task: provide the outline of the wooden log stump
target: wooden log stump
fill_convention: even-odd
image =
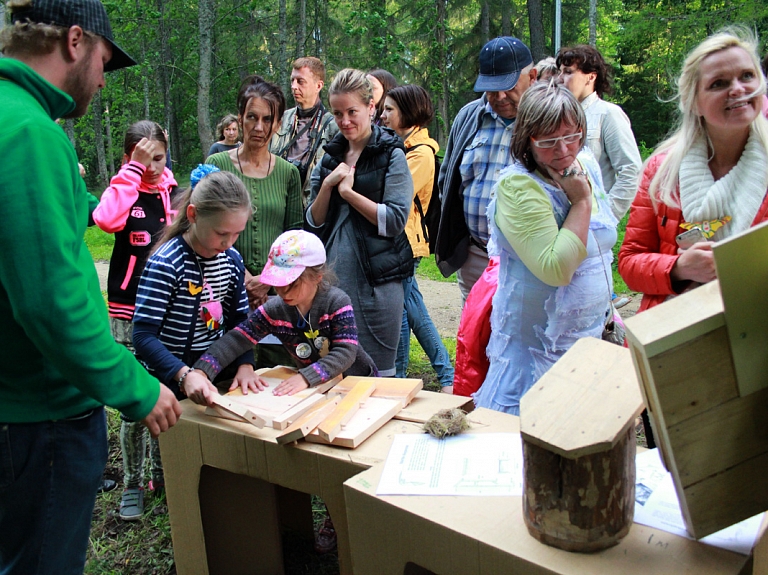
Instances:
[[[530,534],[539,541],[568,551],[593,552],[615,545],[628,533],[633,518],[635,491],[635,463],[636,445],[634,428],[629,428],[613,448],[606,451],[569,459],[523,439],[524,461],[524,519]]]
[[[541,542],[570,551],[591,552],[613,546],[628,533],[633,518],[635,485],[635,440],[634,421],[643,408],[638,381],[627,349],[593,338],[585,338],[578,341],[522,398],[520,421],[524,460],[524,520],[531,535]]]

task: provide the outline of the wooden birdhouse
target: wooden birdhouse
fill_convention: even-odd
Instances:
[[[629,532],[634,512],[636,442],[634,424],[643,407],[639,386],[628,350],[594,338],[585,338],[578,341],[522,398],[520,424],[524,454],[524,519],[530,534],[544,543],[570,551],[592,552],[614,545]]]
[[[700,538],[768,509],[768,487],[765,480],[768,475],[768,226],[762,225],[716,244],[713,249],[719,279],[679,296],[627,320],[627,338],[649,412],[654,434],[666,466],[672,475],[687,529],[692,536]]]

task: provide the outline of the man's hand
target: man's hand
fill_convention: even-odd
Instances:
[[[153,437],[157,437],[162,432],[166,431],[176,423],[181,414],[181,407],[174,394],[167,386],[160,384],[160,395],[153,409],[142,421],[142,422],[148,429]]]

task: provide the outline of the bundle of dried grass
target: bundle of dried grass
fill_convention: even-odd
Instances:
[[[463,432],[469,429],[470,425],[465,412],[460,409],[455,408],[453,409],[445,409],[441,410],[434,415],[425,423],[423,427],[425,431],[436,438],[440,439]]]

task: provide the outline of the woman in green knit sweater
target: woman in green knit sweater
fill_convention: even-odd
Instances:
[[[260,76],[254,75],[246,78],[241,85],[237,98],[238,120],[243,136],[243,144],[238,148],[218,153],[209,157],[206,162],[238,176],[251,194],[253,209],[252,219],[241,234],[234,247],[242,254],[246,269],[246,289],[251,307],[257,307],[265,302],[270,286],[260,283],[259,274],[265,264],[270,247],[276,238],[285,231],[292,229],[300,229],[302,225],[302,205],[300,176],[297,167],[269,152],[269,142],[279,126],[286,105],[284,96],[280,87],[264,80]]]

